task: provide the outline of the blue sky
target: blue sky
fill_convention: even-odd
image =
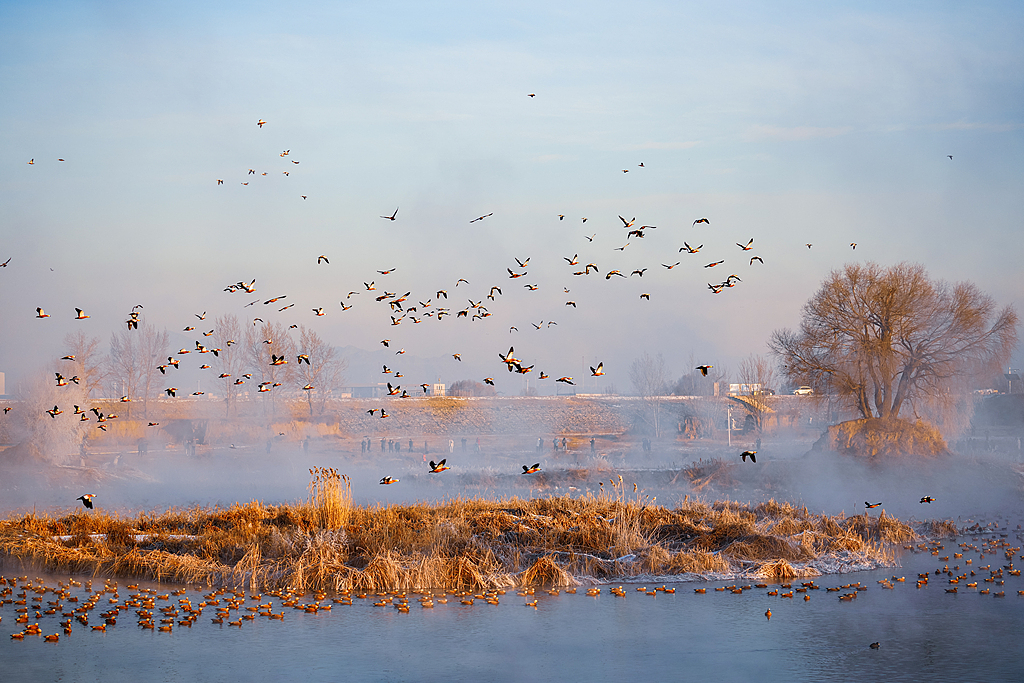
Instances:
[[[2,2],[0,20],[0,260],[13,259],[0,273],[0,368],[11,382],[50,363],[65,332],[81,328],[106,340],[135,304],[144,304],[147,323],[177,332],[201,311],[249,316],[248,300],[286,294],[297,306],[273,319],[310,325],[335,345],[371,349],[385,336],[424,359],[460,352],[470,365],[438,369],[446,381],[502,371],[495,354],[514,342],[518,355],[554,376],[579,373],[580,360],[605,362],[607,384],[628,390],[627,365],[642,352],[663,353],[673,376],[685,372],[691,352],[701,361],[732,367],[748,353],[763,353],[772,329],[796,325],[801,307],[829,271],[849,261],[920,262],[937,278],[974,281],[1000,303],[1023,307],[1017,248],[1024,211],[1022,135],[1023,9],[1015,3],[534,3],[261,3],[179,4]],[[391,327],[388,308],[362,293],[344,313],[338,302],[376,276],[378,286],[424,300],[447,288],[453,312],[498,284],[503,290],[484,321],[446,319]],[[629,246],[618,214],[658,228]],[[562,258],[598,263],[602,276],[576,277]],[[251,299],[221,291],[229,283],[256,278],[258,291]],[[734,272],[743,283],[717,296],[706,288]],[[515,258],[531,258],[526,278],[508,279]],[[604,279],[605,272],[647,267],[644,277]],[[706,245],[699,254],[678,253],[683,242]],[[92,317],[73,322],[76,305]],[[734,246],[754,237],[753,252]],[[34,320],[36,305],[53,316]],[[400,207],[397,221],[378,219]],[[538,332],[529,323],[556,320]],[[518,381],[498,389],[518,393]]]

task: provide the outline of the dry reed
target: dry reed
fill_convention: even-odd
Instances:
[[[340,529],[347,521],[352,507],[351,486],[351,480],[347,475],[341,474],[333,468],[315,467],[310,469],[311,481],[309,486],[310,502],[317,525],[325,529]]]
[[[705,502],[687,497],[675,510],[660,506],[640,489],[615,477],[596,495],[493,500],[461,499],[402,505],[352,506],[350,480],[333,469],[312,469],[309,504],[272,506],[256,502],[209,509],[196,508],[122,518],[98,511],[54,517],[32,515],[0,520],[0,554],[36,563],[46,569],[176,582],[266,589],[337,590],[348,588],[370,591],[434,588],[472,590],[526,584],[571,585],[581,576],[609,579],[647,574],[671,575],[740,572],[779,578],[815,572],[814,566],[841,572],[845,562],[884,562],[892,559],[886,547],[913,539],[912,528],[887,515],[847,517],[820,515],[775,500],[751,506],[729,501]]]

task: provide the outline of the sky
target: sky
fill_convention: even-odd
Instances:
[[[1018,266],[1024,187],[1024,6],[1011,2],[701,3],[149,3],[0,1],[0,263],[0,355],[8,387],[53,365],[66,332],[82,330],[106,342],[140,303],[146,324],[172,332],[172,345],[191,345],[196,313],[304,324],[338,347],[381,353],[383,337],[417,360],[411,383],[495,377],[499,392],[518,395],[523,378],[505,373],[497,354],[514,344],[517,356],[557,379],[604,361],[605,377],[587,379],[587,391],[630,391],[629,366],[640,354],[662,355],[672,377],[688,372],[691,359],[733,370],[748,354],[764,354],[772,330],[798,325],[801,309],[830,271],[850,262],[921,262],[936,279],[974,282],[998,302],[1024,311],[1024,288]],[[386,291],[448,307],[451,315],[392,324],[389,306],[372,298]],[[476,320],[454,316],[468,301],[483,302],[492,316]],[[350,383],[377,381],[376,370],[349,365]],[[256,278],[256,294],[224,292],[227,285]],[[630,239],[621,218],[656,227]],[[282,312],[261,302],[283,294],[296,307]],[[742,280],[716,296],[708,289],[733,273]],[[573,255],[600,272],[574,277]],[[700,253],[679,253],[685,241]],[[75,321],[75,306],[91,317]]]

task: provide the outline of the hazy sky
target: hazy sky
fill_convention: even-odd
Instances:
[[[12,383],[56,358],[65,332],[80,328],[106,341],[138,303],[148,324],[178,332],[203,312],[307,324],[336,345],[375,350],[386,336],[413,356],[439,359],[459,351],[468,364],[440,368],[443,381],[492,373],[505,393],[519,393],[520,376],[507,374],[495,355],[514,343],[517,356],[556,377],[604,360],[607,376],[594,384],[629,390],[628,364],[642,352],[663,353],[673,377],[688,369],[689,358],[732,368],[748,353],[764,353],[771,330],[797,324],[800,308],[830,270],[850,261],[921,262],[938,278],[973,281],[999,301],[1024,311],[1024,287],[1018,266],[1024,209],[1024,42],[1024,8],[1018,3],[380,3],[69,3],[0,1],[0,262],[12,259],[0,272],[0,368]],[[390,309],[373,294],[412,291],[411,300],[435,299],[437,289],[448,289],[451,317],[390,325]],[[485,320],[455,319],[454,312],[485,297],[493,284],[502,287]],[[619,215],[657,228],[628,241]],[[579,277],[562,257],[598,264],[601,274]],[[255,278],[257,294],[223,293],[227,284]],[[715,296],[707,288],[734,272],[743,282]],[[297,306],[282,313],[261,301],[280,294]],[[510,280],[505,269],[529,257],[526,277]],[[645,268],[644,276],[605,279],[607,271]],[[374,279],[378,290],[353,296],[346,312],[338,303]],[[678,253],[684,242],[705,247],[697,254]],[[181,332],[173,344],[191,345],[192,335]],[[73,321],[76,305],[92,317]],[[35,320],[37,305],[53,317]],[[396,222],[379,219],[399,208]]]

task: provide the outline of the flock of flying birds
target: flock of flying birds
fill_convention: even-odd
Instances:
[[[464,284],[468,291],[472,286],[467,278],[458,278],[451,289],[437,289],[425,296],[413,296],[412,292],[389,291],[385,278],[395,272],[395,268],[381,269],[358,289],[350,290],[340,303],[341,311],[348,311],[356,305],[352,297],[369,296],[385,311],[391,327],[420,324],[430,319],[439,322],[445,317],[464,318],[472,322],[485,320],[493,315],[489,307],[504,293],[500,284],[491,285],[484,295],[466,295],[467,303],[458,307],[449,305],[449,296],[456,297],[455,290]],[[578,252],[569,257],[564,257],[566,272],[573,277],[603,276],[605,280],[639,278],[641,282],[649,267],[635,268],[628,275],[621,269],[605,269],[593,261],[583,262]],[[619,215],[626,242],[612,251],[622,252],[633,243],[643,239],[659,226],[637,223],[636,217],[629,219]],[[504,263],[507,280],[526,282],[521,287],[532,292],[541,288],[540,282],[527,282],[531,257],[514,258],[515,265]],[[537,366],[536,361],[517,357],[514,346],[510,346],[506,353],[497,353],[498,360],[508,372],[526,375],[534,371]],[[197,340],[194,349],[184,348],[157,367],[165,374],[168,367],[179,368],[180,360],[177,356],[190,353],[218,355],[222,351]],[[385,364],[381,372],[396,383],[387,382],[389,397],[408,398],[413,396],[396,381],[405,375]],[[764,266],[762,256],[753,253],[755,239],[734,242],[742,254],[746,267]],[[744,282],[738,274],[732,272],[719,282],[708,282],[707,289],[717,295]],[[223,291],[232,294],[255,294],[256,279],[229,284]],[[537,378],[544,381],[556,375],[554,382],[574,386],[577,382],[572,375],[557,373],[549,374],[538,368]],[[142,305],[135,305],[123,322],[129,330],[137,330]],[[281,173],[288,177],[301,161],[290,158],[291,150],[286,148],[277,155],[288,163]],[[690,256],[700,253],[705,244],[695,241],[695,247],[685,240],[676,253],[685,253]],[[569,287],[562,286],[566,306],[577,310],[578,304]],[[265,381],[257,384],[257,393],[266,393],[281,386],[280,382]],[[56,372],[56,386],[80,383],[77,375],[67,378]],[[546,329],[559,324],[553,320],[529,321],[535,330]],[[392,415],[384,407],[367,410],[368,414],[384,419]],[[105,430],[104,421],[118,417],[93,409],[100,423],[99,428]],[[708,270],[724,265],[727,259],[719,256],[703,265]],[[604,362],[590,367],[590,377],[605,376]],[[290,359],[271,353],[269,363],[275,366],[287,364]],[[300,352],[295,359],[296,364],[318,362],[309,354]],[[264,305],[283,303],[288,295],[277,295],[262,301]],[[657,261],[668,272],[680,266],[682,260],[666,262]],[[392,213],[379,215],[381,219],[393,222],[398,221],[399,211],[397,207]],[[331,266],[328,254],[319,254],[316,258],[317,266]],[[242,385],[252,378],[252,373],[246,373],[232,380],[234,385]],[[694,220],[691,227],[712,226],[709,218],[701,217]],[[249,168],[240,184],[249,185],[250,177],[257,176],[257,169]],[[484,221],[495,215],[489,212],[469,220],[470,224]],[[311,308],[312,315],[319,317],[327,315],[323,306]],[[87,412],[76,405],[74,412],[84,421],[89,419]],[[47,412],[52,419],[63,413],[57,404]],[[179,389],[173,386],[164,389],[168,397],[177,397]],[[90,316],[77,307],[75,320],[87,320]],[[706,377],[712,365],[703,364],[695,368]],[[51,317],[39,306],[36,310],[36,318],[43,319]],[[297,306],[294,302],[279,307],[277,312],[282,313]],[[495,377],[482,377],[483,384],[495,386]],[[639,292],[639,300],[651,301],[650,292]],[[583,236],[591,246],[597,237],[595,233]],[[259,304],[261,299],[255,299],[243,305],[243,309]],[[379,342],[386,348],[390,348],[392,340],[386,337]],[[450,354],[456,362],[462,362],[462,353],[457,352]],[[430,384],[419,384],[424,394],[429,394]],[[260,118],[256,125],[262,130],[268,122]],[[307,384],[301,388],[305,391],[314,391],[317,387]],[[509,327],[509,334],[520,331],[516,324]],[[253,317],[253,326],[264,321],[261,317]],[[200,370],[212,369],[210,363],[202,363]],[[230,380],[230,375],[221,372],[218,378]],[[742,455],[754,461],[754,451]],[[405,347],[395,351],[396,356],[404,355]],[[183,328],[186,332],[196,330],[192,324]],[[132,396],[124,396],[119,400],[126,402],[133,400]],[[206,312],[195,316],[201,321],[206,319]],[[206,337],[213,335],[214,330],[201,332]],[[528,474],[540,469],[524,467]],[[11,260],[10,256],[0,267],[7,267]],[[217,178],[217,185],[224,185],[224,178]],[[559,213],[558,220],[563,221],[566,216]],[[74,356],[65,356],[63,360],[74,360]],[[192,395],[201,396],[205,392],[197,391]],[[589,219],[582,216],[581,220],[584,225]],[[227,346],[233,344],[236,340],[227,340]],[[258,176],[268,176],[268,172],[262,172]],[[34,158],[27,163],[35,166]],[[647,168],[641,162],[638,168]],[[264,343],[273,344],[268,338]]]

